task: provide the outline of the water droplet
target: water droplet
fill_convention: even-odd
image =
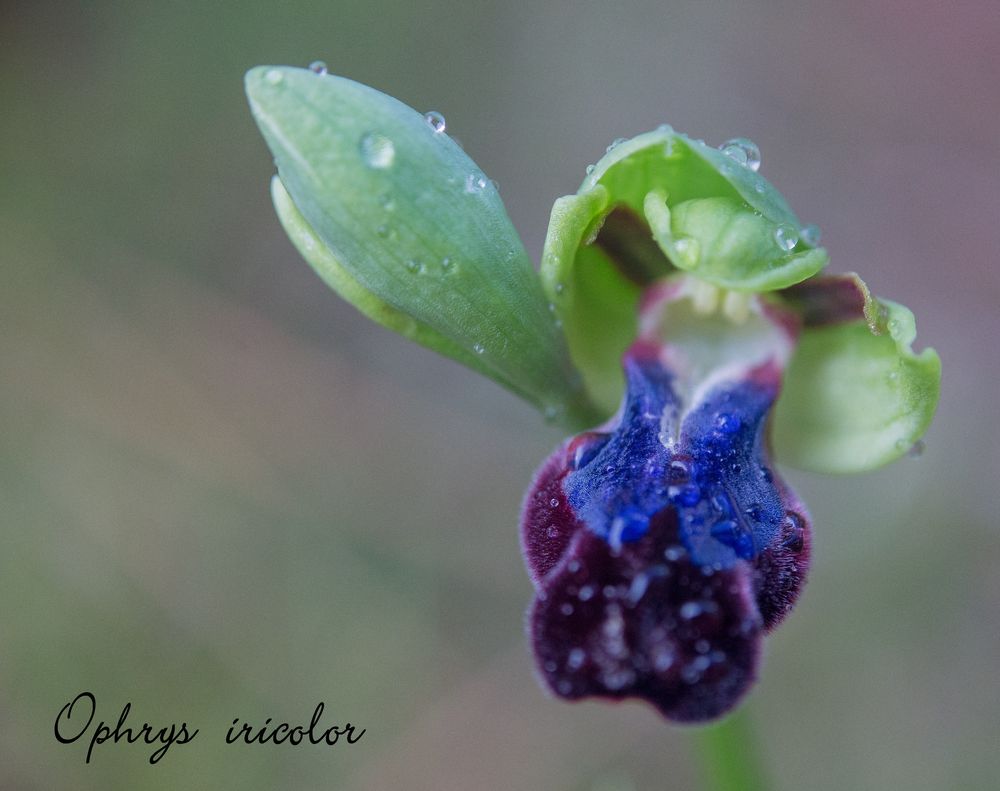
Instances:
[[[766,189],[766,185],[763,179],[758,179],[754,184],[754,191],[760,194],[764,193]]]
[[[554,289],[556,294],[559,295],[563,294],[565,289],[565,285],[561,282],[556,284]]]
[[[679,263],[690,269],[696,267],[700,259],[700,244],[696,239],[690,238],[682,238],[674,241],[674,249],[676,254],[680,260]]]
[[[559,694],[564,695],[569,695],[572,691],[573,688],[571,683],[565,679],[559,681],[557,685],[557,690]]]
[[[574,670],[582,667],[586,658],[585,652],[579,648],[574,648],[569,651],[567,662],[567,667]]]
[[[703,610],[701,603],[694,601],[687,601],[681,607],[679,613],[684,620],[692,620],[702,614]]]
[[[567,565],[567,570],[571,573],[576,573],[581,569],[581,565],[579,561],[575,560],[570,560]]]
[[[363,160],[368,167],[374,169],[386,169],[392,166],[395,156],[395,147],[390,139],[378,133],[370,132],[362,136],[359,146]]]
[[[733,434],[740,430],[741,425],[741,421],[738,416],[725,413],[722,413],[717,416],[715,423],[716,429],[723,434]]]
[[[327,75],[328,73],[327,64],[321,60],[316,60],[309,64],[309,70],[318,75]]]
[[[774,230],[774,239],[779,248],[787,252],[792,250],[798,242],[798,234],[792,226],[785,224],[781,224]]]
[[[695,650],[700,654],[705,654],[709,652],[711,648],[711,645],[708,640],[703,638],[695,641]]]
[[[543,415],[546,421],[551,422],[555,421],[558,418],[562,411],[562,407],[548,403],[543,410]]]
[[[465,186],[465,192],[468,193],[473,194],[481,192],[487,186],[487,180],[482,174],[470,174],[466,177]]]
[[[480,343],[476,343],[473,347],[473,351],[478,355],[484,354],[485,350],[484,345]]]
[[[924,453],[926,446],[923,440],[916,440],[907,451],[907,455],[911,458],[918,458]]]
[[[560,605],[560,611],[563,615],[568,616],[573,614],[574,610],[574,606],[570,603],[567,602]]]
[[[446,273],[454,272],[454,263],[449,257],[445,257],[441,259],[440,265],[441,269]]]
[[[550,538],[555,538],[559,535],[559,531],[557,526],[553,524],[547,528],[547,536]]]
[[[606,149],[606,153],[609,153],[623,143],[626,142],[626,138],[620,137],[615,139],[608,145]]]
[[[801,240],[807,245],[811,247],[816,247],[820,243],[821,235],[821,230],[817,224],[809,224],[801,228],[800,235]]]
[[[719,150],[740,164],[755,172],[760,168],[761,162],[760,148],[748,138],[733,138],[719,146]]]
[[[684,482],[690,477],[690,471],[688,465],[683,460],[675,459],[670,462],[669,471],[670,480],[676,482]]]
[[[593,587],[589,585],[585,585],[580,588],[577,595],[579,600],[582,602],[586,602],[592,598],[595,592]]]
[[[380,206],[387,211],[392,211],[395,207],[395,202],[392,194],[388,192],[385,192],[378,195],[377,200]]]
[[[272,86],[282,84],[284,78],[283,73],[277,69],[271,69],[265,73],[265,81]]]
[[[596,167],[596,165],[594,164],[590,164],[586,167],[585,171],[587,175],[591,175],[594,171]]]
[[[500,186],[498,181],[494,179],[495,180],[490,180],[490,183],[493,187],[499,194],[500,190]]]
[[[424,116],[426,121],[434,132],[438,134],[446,132],[446,121],[443,115],[436,111],[429,111]]]
[[[684,554],[684,550],[680,545],[676,545],[667,548],[664,552],[665,559],[672,562],[680,559]]]
[[[553,498],[549,500],[549,505],[554,508],[559,506],[559,501],[557,498]]]

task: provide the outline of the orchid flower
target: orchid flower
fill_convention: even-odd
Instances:
[[[254,117],[278,165],[271,189],[277,216],[300,253],[335,291],[372,319],[497,381],[536,406],[550,420],[575,433],[544,462],[524,500],[520,540],[535,590],[528,635],[543,683],[558,697],[644,698],[670,720],[692,722],[717,718],[741,700],[759,673],[763,637],[787,615],[802,590],[810,560],[811,519],[771,459],[805,469],[839,473],[867,471],[893,461],[920,441],[937,407],[941,361],[932,349],[914,353],[915,322],[906,307],[873,297],[857,275],[821,275],[828,259],[815,226],[804,226],[759,170],[760,152],[748,139],[733,139],[716,148],[664,127],[612,145],[588,172],[578,192],[555,202],[539,270],[534,269],[493,184],[448,134],[440,113],[420,114],[387,95],[316,68],[258,67],[247,74],[246,87]]]

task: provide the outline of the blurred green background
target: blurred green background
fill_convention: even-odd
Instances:
[[[945,362],[943,400],[924,455],[863,478],[790,477],[814,512],[815,570],[797,611],[769,642],[763,678],[748,703],[776,789],[995,789],[1000,770],[1000,540],[998,533],[998,230],[1000,15],[995,2],[783,1],[488,4],[378,0],[371,2],[8,2],[0,4],[0,391],[0,785],[5,789],[575,789],[597,791],[698,787],[690,732],[665,725],[643,705],[556,704],[536,686],[521,627],[530,589],[518,552],[516,524],[521,494],[535,466],[561,438],[526,406],[488,382],[367,322],[323,287],[286,240],[269,205],[270,158],[244,104],[242,73],[255,64],[327,61],[331,70],[448,117],[448,128],[500,186],[512,218],[537,258],[553,199],[574,189],[609,141],[667,123],[714,143],[742,134],[762,146],[764,170],[806,222],[821,223],[834,271],[860,270],[876,293],[907,303],[918,315],[919,345],[934,343]],[[86,744],[58,745],[51,730],[57,711],[83,689],[97,695],[97,718],[114,721],[129,700],[132,726],[188,721],[202,733],[149,766],[150,747],[103,744],[85,766]],[[233,719],[305,722],[322,699],[327,723],[350,721],[369,730],[354,747],[226,747],[223,737]]]

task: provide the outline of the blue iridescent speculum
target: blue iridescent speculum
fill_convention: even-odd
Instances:
[[[260,66],[245,76],[251,110],[279,168],[271,192],[280,221],[301,254],[332,288],[371,319],[496,381],[578,434],[559,447],[540,468],[523,504],[521,546],[537,592],[530,611],[530,638],[543,681],[559,697],[643,698],[674,721],[704,721],[725,713],[743,697],[758,674],[763,636],[788,613],[803,586],[810,558],[810,524],[806,510],[772,465],[772,446],[782,461],[816,471],[844,473],[873,469],[901,457],[928,429],[939,396],[940,360],[932,349],[914,352],[915,318],[904,306],[874,297],[857,275],[821,276],[827,257],[814,226],[802,225],[778,191],[759,174],[759,149],[737,138],[716,149],[663,126],[629,140],[617,140],[588,172],[578,192],[555,202],[539,270],[536,274],[494,187],[447,131],[440,113],[422,114],[373,89],[331,74],[318,63],[311,70]]]
[[[809,527],[804,508],[773,469],[768,456],[766,426],[797,331],[792,318],[756,300],[749,326],[725,324],[727,320],[697,315],[682,282],[655,286],[642,311],[646,331],[624,354],[626,392],[619,414],[600,430],[579,436],[559,448],[542,468],[525,502],[521,539],[538,591],[530,618],[533,647],[545,682],[561,697],[644,697],[672,720],[699,721],[723,714],[743,696],[756,676],[763,633],[777,623],[794,603],[808,568]],[[705,331],[705,324],[717,325],[709,333],[748,333],[758,337],[735,356],[721,354],[710,368],[702,367],[684,333]],[[665,324],[676,331],[678,343],[660,335]]]

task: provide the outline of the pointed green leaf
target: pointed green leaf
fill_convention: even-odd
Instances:
[[[916,355],[910,348],[916,336],[914,316],[906,307],[886,300],[871,300],[862,284],[864,300],[854,300],[858,309],[853,320],[831,323],[818,320],[805,328],[786,376],[774,419],[774,442],[779,461],[817,472],[849,473],[875,469],[904,455],[923,435],[931,422],[939,397],[941,365],[937,352],[929,348]],[[835,298],[824,303],[811,295],[813,310],[824,304],[830,316],[840,313],[845,301]],[[846,277],[836,287],[842,290]]]
[[[526,252],[507,215],[494,185],[453,140],[409,107],[369,87],[341,78],[292,67],[253,68],[246,76],[246,90],[255,119],[275,158],[282,188],[273,193],[283,223],[304,256],[342,296],[374,319],[487,375],[544,409],[551,416],[564,415],[570,422],[593,419],[558,328]]]

